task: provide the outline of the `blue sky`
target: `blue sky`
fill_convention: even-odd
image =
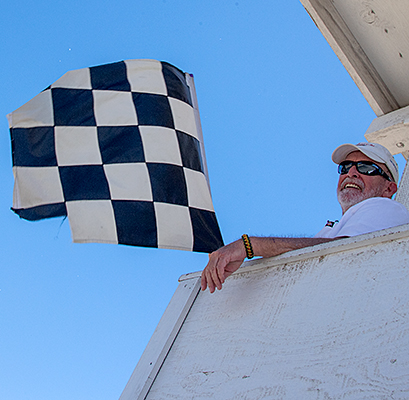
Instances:
[[[20,219],[11,211],[13,182],[9,134],[6,114],[21,106],[69,70],[129,59],[155,59],[169,62],[183,70],[194,74],[198,98],[214,205],[225,242],[234,240],[244,233],[252,235],[314,235],[330,219],[339,218],[341,211],[335,195],[337,172],[329,156],[335,147],[345,142],[359,143],[375,115],[298,0],[275,2],[264,0],[190,0],[121,0],[105,3],[94,1],[21,1],[4,3],[0,19],[1,44],[0,155],[2,189],[0,193],[1,253],[0,286],[0,398],[16,400],[118,399],[177,286],[179,275],[203,269],[208,257],[204,254],[97,244],[72,244],[68,222],[56,219],[32,223]]]

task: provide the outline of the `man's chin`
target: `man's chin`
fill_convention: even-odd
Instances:
[[[342,193],[338,194],[338,200],[344,213],[351,207],[357,204],[365,199],[365,195],[364,197],[361,192],[352,193],[350,192],[348,193]]]

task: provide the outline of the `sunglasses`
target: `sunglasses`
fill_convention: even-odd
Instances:
[[[344,161],[339,164],[338,168],[338,172],[340,175],[347,174],[350,169],[354,166],[356,167],[357,171],[361,174],[370,176],[374,176],[379,175],[383,177],[389,181],[391,181],[391,178],[377,165],[371,162],[367,161],[360,161],[356,162],[352,161]]]

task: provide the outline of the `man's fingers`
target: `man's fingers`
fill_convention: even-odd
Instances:
[[[207,279],[206,279],[204,271],[203,270],[201,277],[201,290],[204,291],[206,290],[207,286]]]
[[[201,287],[202,291],[206,290],[206,289],[208,285],[207,278],[206,274],[207,270],[208,267],[211,262],[211,257],[212,253],[209,253],[208,255],[209,259],[208,263],[202,272],[201,277]]]
[[[217,253],[211,253],[209,256],[209,262],[204,270],[203,270],[201,278],[201,289],[205,291],[208,286],[210,293],[213,293],[217,287],[218,290],[221,290],[223,284],[225,279],[224,275],[225,263],[219,256]]]
[[[220,279],[219,274],[217,267],[214,267],[210,272],[211,277],[213,284],[218,288],[216,289],[221,290],[222,286],[222,283]]]
[[[211,293],[214,291],[215,287],[211,277],[210,271],[214,266],[215,261],[213,255],[215,253],[210,253],[209,256],[209,261],[207,265],[203,271],[202,270],[201,281],[201,288],[204,292],[208,286]]]

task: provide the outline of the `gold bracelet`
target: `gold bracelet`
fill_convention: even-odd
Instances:
[[[247,258],[250,259],[254,257],[254,252],[248,235],[247,234],[243,234],[242,237],[243,242],[245,247]]]

